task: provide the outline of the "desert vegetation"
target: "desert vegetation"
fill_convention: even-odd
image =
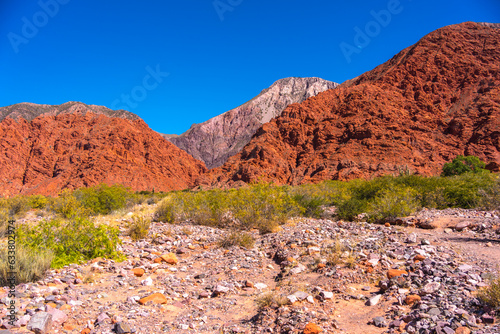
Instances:
[[[26,261],[40,264],[24,275],[26,281],[39,278],[44,269],[50,267],[58,268],[73,263],[79,263],[98,257],[120,260],[123,256],[117,250],[120,240],[118,226],[98,223],[98,217],[119,212],[123,214],[138,204],[152,205],[149,213],[140,212],[128,217],[123,234],[134,240],[147,239],[151,221],[173,224],[188,221],[193,224],[232,229],[233,233],[219,242],[220,247],[240,246],[246,248],[253,247],[253,237],[244,231],[257,230],[262,234],[274,232],[293,217],[327,217],[335,219],[354,221],[359,220],[375,223],[385,223],[414,213],[423,208],[478,208],[491,210],[500,208],[500,181],[498,175],[484,170],[481,161],[468,157],[459,157],[444,167],[442,176],[426,177],[415,175],[388,176],[365,180],[356,180],[345,182],[329,180],[320,183],[295,186],[279,186],[268,183],[253,184],[239,189],[195,191],[189,190],[166,193],[142,192],[135,193],[120,185],[109,186],[104,184],[72,191],[66,190],[56,197],[46,197],[41,195],[21,196],[0,199],[0,233],[4,236],[8,220],[21,218],[30,210],[40,218],[37,224],[26,224],[18,223],[16,232],[17,244],[23,254],[33,254]],[[335,263],[340,261],[340,250],[329,255],[329,262]]]
[[[433,208],[437,209],[452,208],[478,208],[492,210],[500,206],[500,182],[497,175],[485,172],[479,173],[469,172],[458,175],[448,176],[425,177],[416,175],[390,176],[381,177],[370,180],[354,180],[349,182],[327,181],[317,184],[310,184],[293,187],[287,186],[274,186],[270,184],[255,184],[241,189],[173,192],[161,201],[156,210],[155,217],[156,221],[171,222],[189,220],[196,224],[224,227],[234,227],[244,230],[256,228],[263,233],[274,231],[278,226],[294,216],[319,217],[326,215],[325,207],[336,207],[335,217],[344,220],[365,220],[376,223],[382,223],[413,214],[421,208]]]

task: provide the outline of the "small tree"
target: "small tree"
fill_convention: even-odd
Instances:
[[[481,161],[478,157],[474,156],[466,156],[458,155],[452,162],[446,163],[443,167],[441,176],[449,176],[460,175],[468,172],[477,173],[483,173],[488,171],[485,168],[485,163]]]

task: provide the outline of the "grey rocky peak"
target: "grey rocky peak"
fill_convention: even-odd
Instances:
[[[499,29],[500,27],[500,23],[492,23],[486,22],[483,22],[479,23],[480,25],[492,28],[496,28]]]
[[[128,119],[129,120],[134,120],[141,119],[137,115],[125,110],[113,110],[103,106],[93,105],[89,105],[79,102],[72,101],[59,105],[53,105],[29,103],[20,103],[4,107],[0,107],[0,121],[6,118],[18,119],[21,118],[30,121],[41,115],[50,115],[55,116],[66,113],[84,113],[91,112],[97,114],[102,114],[111,117]]]
[[[251,100],[240,106],[208,120],[200,124],[195,124],[186,132],[178,136],[164,135],[165,138],[197,159],[204,161],[208,168],[220,167],[228,158],[237,153],[247,144],[261,125],[280,115],[288,105],[301,102],[324,91],[338,87],[337,83],[317,78],[307,78],[291,77],[279,80]]]

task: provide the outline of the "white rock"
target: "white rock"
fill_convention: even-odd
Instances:
[[[153,281],[151,277],[150,277],[146,278],[147,279],[141,281],[141,284],[145,286],[151,286],[153,285]]]
[[[381,294],[377,294],[379,295],[375,295],[375,296],[370,298],[367,303],[368,306],[373,306],[377,304],[380,300],[382,296]]]
[[[324,299],[332,299],[333,297],[333,292],[323,291],[320,293]]]
[[[290,273],[294,275],[297,274],[298,274],[306,270],[307,269],[304,265],[300,264],[298,264],[298,265],[290,270]]]
[[[472,270],[472,266],[467,264],[462,264],[464,265],[460,265],[458,268],[459,270],[463,272],[467,272],[471,270]]]

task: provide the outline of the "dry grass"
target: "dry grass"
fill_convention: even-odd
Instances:
[[[259,310],[263,310],[263,309],[271,307],[274,308],[278,308],[288,303],[288,299],[285,297],[277,294],[273,292],[270,292],[258,297],[255,301]]]
[[[344,252],[345,248],[342,243],[339,239],[337,239],[332,246],[328,247],[326,252],[326,256],[327,264],[333,266],[337,265],[342,263],[342,255]]]
[[[478,296],[482,301],[494,308],[498,311],[500,311],[500,277],[491,280],[489,286],[479,291]]]
[[[97,279],[95,273],[91,272],[90,270],[86,270],[84,273],[83,278],[83,283],[88,284],[95,283]]]
[[[225,248],[229,248],[233,246],[240,246],[249,249],[253,247],[255,241],[252,235],[248,233],[242,232],[237,232],[235,231],[231,233],[222,238],[218,243],[220,247]]]
[[[16,284],[30,282],[34,282],[42,279],[46,271],[50,269],[51,264],[54,257],[53,253],[49,251],[39,250],[35,252],[18,244],[15,250],[14,258],[15,260]],[[8,273],[12,271],[9,266],[8,259],[9,261],[8,255],[9,257],[7,247],[0,249],[0,286],[7,286],[10,275]]]
[[[189,227],[185,226],[181,229],[181,231],[182,233],[187,236],[191,235],[193,233],[191,229]]]
[[[143,239],[147,237],[151,223],[151,220],[143,216],[139,216],[137,215],[132,217],[132,222],[129,222],[127,227],[128,227],[127,235],[128,235],[135,241]]]

